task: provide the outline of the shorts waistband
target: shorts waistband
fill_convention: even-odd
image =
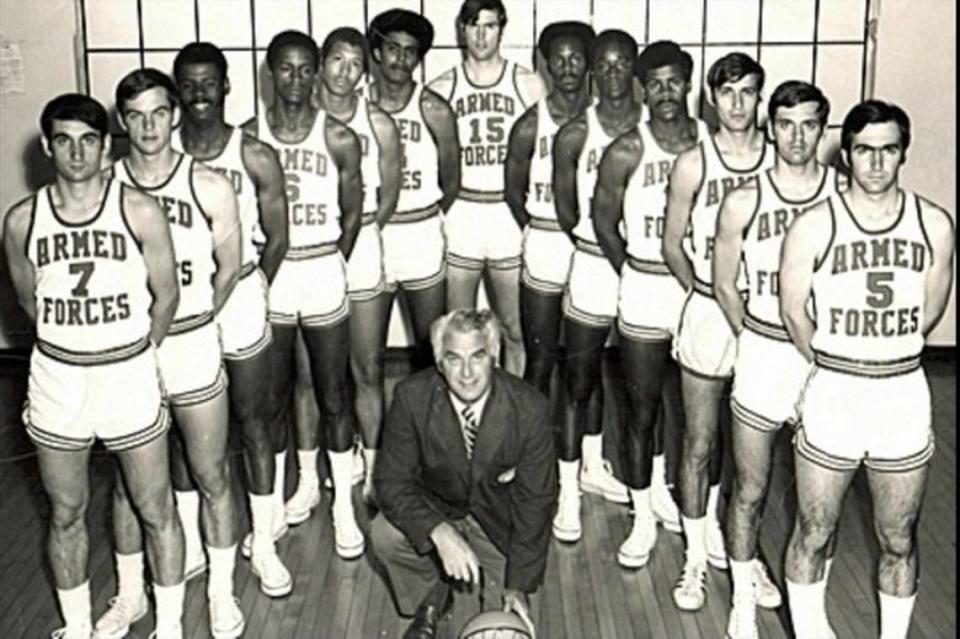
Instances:
[[[376,212],[368,212],[362,214],[361,221],[361,226],[366,226],[376,221]]]
[[[650,260],[643,260],[628,254],[627,259],[627,265],[635,271],[643,273],[661,275],[673,275],[667,265],[662,262]]]
[[[183,334],[197,329],[213,321],[214,316],[212,311],[208,311],[203,313],[197,314],[174,320],[168,332],[168,336]]]
[[[504,193],[502,190],[496,191],[488,191],[469,188],[462,186],[457,198],[466,201],[480,203],[496,203],[504,201]]]
[[[405,211],[397,211],[391,217],[388,223],[409,223],[416,222],[432,218],[440,212],[440,207],[438,203],[434,203],[426,207]]]
[[[790,342],[790,338],[784,326],[768,322],[755,317],[747,313],[744,318],[744,327],[762,336],[779,341]]]
[[[918,354],[894,360],[859,360],[814,350],[815,362],[821,368],[852,375],[875,378],[891,377],[908,374],[920,368],[921,364],[921,356]]]
[[[693,279],[693,290],[700,294],[712,299],[714,298],[714,294],[712,289],[712,285],[702,281],[695,277]]]
[[[604,257],[602,250],[598,243],[594,242],[590,242],[579,238],[575,239],[575,245],[576,249],[588,254],[600,257]]]
[[[87,366],[92,365],[110,364],[130,359],[146,351],[150,344],[149,336],[145,336],[133,342],[104,350],[83,352],[70,350],[42,340],[37,340],[36,347],[42,353],[51,358],[67,364]]]
[[[240,272],[239,279],[244,279],[255,271],[257,267],[257,263],[251,261],[246,263],[241,266]]]
[[[337,252],[339,248],[336,242],[327,242],[320,244],[289,248],[284,258],[286,260],[302,260],[331,255]]]
[[[558,221],[554,219],[546,218],[530,217],[528,224],[529,227],[535,229],[549,231],[561,231],[563,230]]]

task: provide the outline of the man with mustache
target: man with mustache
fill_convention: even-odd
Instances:
[[[597,240],[611,266],[620,276],[618,312],[619,347],[628,399],[627,426],[624,447],[625,472],[634,510],[632,530],[618,551],[618,561],[623,567],[638,568],[647,564],[655,543],[657,520],[672,532],[681,532],[679,513],[665,480],[664,429],[682,428],[682,407],[677,366],[670,356],[670,342],[677,325],[685,293],[662,260],[660,245],[663,233],[667,178],[678,155],[710,135],[705,123],[688,116],[687,97],[691,87],[692,57],[671,40],[648,44],[637,59],[636,74],[642,86],[650,118],[609,145],[601,162],[592,204],[593,219]],[[619,234],[622,223],[626,236]]]

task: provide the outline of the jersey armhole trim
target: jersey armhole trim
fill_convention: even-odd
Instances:
[[[197,160],[192,157],[188,169],[188,183],[191,194],[197,207],[207,224],[208,230],[212,231],[212,218],[204,208],[197,194],[194,177]]]
[[[913,195],[917,212],[917,219],[923,238],[930,255],[931,264],[933,264],[935,256],[932,244],[924,222],[923,213],[923,209],[920,198],[915,192]]]
[[[766,169],[756,176],[757,180],[757,195],[754,209],[750,217],[749,221],[744,227],[742,234],[742,239],[745,239],[752,227],[761,205],[763,190],[761,175],[765,175],[767,180],[771,181],[768,173],[769,169]]]
[[[814,263],[814,272],[818,272],[826,261],[835,239],[837,229],[836,228],[836,221],[835,210],[833,204],[833,198],[828,198],[826,201],[829,211],[831,226],[829,239],[820,258],[816,259]]]
[[[34,229],[39,195],[39,191],[31,197],[30,218],[25,236],[23,250],[23,254],[29,261],[29,249]],[[43,188],[46,189],[51,187],[48,186]]]
[[[143,253],[141,240],[133,230],[129,222],[125,206],[125,190],[129,188],[129,186],[119,182],[118,205],[121,221],[133,240],[141,254]]]
[[[518,79],[519,69],[520,71],[520,65],[514,62],[513,64],[512,77],[512,82],[514,90],[518,100],[525,111],[529,107],[524,100],[522,93],[519,88]]]
[[[700,194],[706,178],[707,169],[706,152],[704,142],[701,140],[698,144],[700,149],[701,163],[701,175],[694,193],[694,206]]]

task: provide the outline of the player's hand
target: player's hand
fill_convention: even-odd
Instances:
[[[446,522],[442,522],[431,531],[430,535],[447,575],[453,578],[472,584],[480,584],[480,569],[478,559],[469,544],[457,531],[453,526]]]
[[[536,633],[529,610],[529,600],[527,594],[521,591],[508,589],[504,591],[503,600],[503,611],[512,612],[518,615],[527,627],[530,633],[532,639],[536,639]]]

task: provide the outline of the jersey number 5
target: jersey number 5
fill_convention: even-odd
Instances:
[[[866,297],[866,303],[872,308],[884,308],[890,306],[893,300],[893,291],[890,285],[894,277],[894,272],[884,271],[886,272],[870,272],[866,274],[866,282],[869,293]]]
[[[69,266],[69,274],[74,275],[79,274],[80,276],[77,284],[71,291],[72,295],[76,297],[88,297],[88,291],[87,285],[94,271],[95,263],[90,261],[71,263]]]

